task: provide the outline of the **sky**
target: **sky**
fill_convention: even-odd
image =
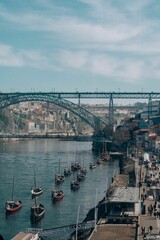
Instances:
[[[41,91],[101,91],[159,91],[160,87],[160,0],[49,0],[0,0],[0,92],[7,92],[22,91],[20,92]]]

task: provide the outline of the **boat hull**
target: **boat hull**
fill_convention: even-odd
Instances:
[[[45,214],[45,210],[43,205],[41,204],[37,205],[35,205],[31,207],[31,216],[30,216],[32,221],[36,222],[37,221],[41,220],[44,216]]]
[[[71,190],[75,191],[79,189],[80,187],[80,183],[77,181],[72,181],[71,184]]]
[[[12,213],[17,211],[22,207],[22,203],[19,199],[18,201],[7,201],[5,207],[6,212],[8,213]]]
[[[65,179],[63,175],[61,175],[57,174],[55,177],[55,183],[58,185],[62,183],[63,181],[64,183],[64,179]]]
[[[37,189],[32,189],[31,192],[32,196],[39,196],[43,193],[43,189],[41,188],[35,188]]]
[[[63,191],[59,190],[53,190],[51,193],[51,197],[53,202],[56,202],[61,200],[62,198],[63,200],[64,195]]]

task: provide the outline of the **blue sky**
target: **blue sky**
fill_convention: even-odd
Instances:
[[[0,92],[21,91],[109,91],[159,91],[160,87],[160,0],[49,0],[11,0],[13,1],[0,0]]]

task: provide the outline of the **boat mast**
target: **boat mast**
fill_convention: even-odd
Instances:
[[[15,176],[13,176],[13,182],[12,191],[11,200],[13,201],[14,188],[14,184]]]
[[[59,172],[58,172],[60,175],[60,158],[59,161]]]
[[[34,169],[34,187],[36,190],[36,178],[35,171],[35,167]]]

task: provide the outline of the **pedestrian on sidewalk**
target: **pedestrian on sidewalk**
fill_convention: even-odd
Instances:
[[[146,234],[145,233],[145,226],[144,228],[142,225],[141,230],[142,235]]]
[[[152,225],[150,225],[148,231],[150,235],[153,229]]]

